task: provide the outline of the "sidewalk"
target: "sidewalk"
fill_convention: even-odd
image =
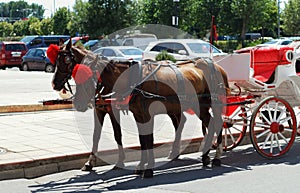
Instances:
[[[58,110],[48,110],[42,105],[41,101],[46,100],[54,100],[59,98],[58,93],[52,90],[51,85],[52,74],[35,72],[5,71],[0,71],[0,81],[7,81],[0,85],[0,97],[1,101],[0,106],[0,179],[31,178],[73,169],[79,170],[87,160],[92,147],[93,125],[93,114],[92,109],[83,114],[69,107],[56,106]],[[157,145],[155,152],[155,157],[167,157],[174,139],[175,133],[174,128],[169,117],[165,115],[159,115],[155,117],[154,134],[154,141]],[[126,154],[126,162],[139,160],[140,153],[138,150],[139,144],[136,124],[131,114],[127,115],[122,114],[121,118],[122,136]],[[107,164],[113,165],[117,159],[117,146],[113,134],[113,130],[109,119],[107,115],[104,123],[98,149],[101,153],[101,160],[98,160],[97,166],[101,166]],[[182,140],[184,140],[181,146],[185,153],[195,152],[199,150],[200,142],[202,138],[201,129],[201,123],[196,116],[187,115],[188,119],[183,130]]]

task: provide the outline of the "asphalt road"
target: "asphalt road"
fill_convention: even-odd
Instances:
[[[181,155],[179,161],[169,162],[165,159],[156,159],[157,164],[166,163],[160,167],[155,169],[154,178],[150,179],[143,179],[133,174],[131,169],[135,168],[136,163],[126,163],[127,170],[111,170],[112,166],[106,166],[98,167],[92,172],[83,172],[79,170],[74,170],[32,179],[23,179],[0,181],[1,193],[53,192],[57,193],[68,192],[94,193],[98,192],[149,193],[213,193],[219,192],[226,193],[272,193],[276,192],[281,193],[298,193],[300,189],[300,185],[299,181],[300,177],[300,140],[297,139],[290,152],[280,159],[269,160],[261,157],[254,151],[251,145],[239,146],[231,152],[225,153],[222,159],[223,163],[222,167],[212,168],[203,168],[202,164],[199,160],[199,153]]]

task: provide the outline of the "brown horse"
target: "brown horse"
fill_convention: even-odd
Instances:
[[[82,170],[86,171],[90,171],[96,163],[96,155],[98,151],[98,146],[105,115],[108,114],[110,118],[113,128],[115,141],[117,142],[118,146],[119,157],[114,169],[118,169],[124,166],[125,155],[122,143],[122,134],[120,126],[120,112],[118,107],[116,110],[116,104],[112,104],[104,101],[102,97],[113,92],[102,85],[96,80],[93,78],[85,80],[84,84],[76,84],[76,91],[74,99],[74,105],[76,110],[84,112],[88,109],[88,104],[96,98],[94,112],[94,121],[93,144],[91,154],[87,162],[83,166]],[[67,64],[65,65],[58,65],[55,73],[53,77],[53,88],[59,91],[65,89],[65,84],[71,75],[74,65],[83,61],[92,67],[100,64],[95,64],[98,62],[105,66],[108,61],[98,59],[88,51],[86,50],[79,49],[68,44],[66,47],[59,47],[59,50],[49,50],[48,56],[53,54],[51,52],[57,52],[54,57],[53,63],[62,64]],[[183,122],[180,122],[180,117],[170,114],[169,115],[176,130],[175,140],[173,144],[172,149],[168,157],[170,159],[175,159],[179,156],[180,146],[181,132],[183,128]],[[79,93],[82,93],[90,97],[80,97]],[[123,63],[123,65],[129,65],[132,63],[128,62],[127,63]],[[99,83],[96,88],[95,90],[95,85]],[[71,48],[74,54],[70,52]],[[186,117],[181,116],[183,120]],[[85,102],[81,100],[85,98]],[[88,54],[91,57],[87,57]]]
[[[229,91],[227,77],[223,69],[219,66],[207,60],[199,60],[195,62],[189,61],[176,66],[164,63],[147,63],[143,65],[135,65],[131,66],[126,63],[116,62],[97,62],[91,67],[91,71],[96,70],[103,86],[105,90],[110,92],[115,91],[117,98],[122,99],[132,95],[128,109],[132,112],[137,123],[141,148],[141,158],[138,170],[142,172],[144,177],[152,177],[154,164],[153,141],[153,116],[158,114],[165,113],[170,116],[175,126],[183,127],[185,120],[180,120],[184,117],[181,112],[190,108],[197,114],[202,121],[203,126],[208,129],[209,134],[204,147],[204,153],[202,157],[203,165],[209,165],[209,159],[208,155],[212,140],[212,133],[217,132],[219,145],[217,149],[216,157],[213,161],[213,165],[220,165],[220,156],[222,148],[220,135],[222,126],[222,120],[221,115],[222,107],[220,104],[219,95],[226,95]],[[53,82],[54,89],[58,90],[63,88],[65,81],[72,72],[75,63],[79,63],[87,56],[87,52],[75,47],[67,46],[59,55],[57,59],[57,69],[54,75]],[[84,81],[84,89],[80,89],[76,90],[75,101],[75,107],[79,110],[86,110],[89,102],[94,99],[95,83],[90,76],[89,80]],[[211,108],[213,116],[211,116],[210,110]],[[181,132],[177,135],[180,137]],[[136,78],[132,79],[133,75]]]

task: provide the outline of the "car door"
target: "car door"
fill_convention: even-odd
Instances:
[[[34,66],[36,70],[45,70],[45,54],[43,50],[39,49],[37,49],[35,53],[34,60],[35,60],[34,65]]]
[[[26,55],[24,62],[27,63],[27,64],[29,68],[29,69],[33,69],[34,67],[34,57],[36,50],[37,49],[30,49]]]
[[[102,52],[102,55],[108,58],[109,59],[115,59],[117,55],[115,51],[113,49],[109,48],[104,48]]]

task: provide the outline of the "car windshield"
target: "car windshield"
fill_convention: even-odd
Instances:
[[[275,44],[279,41],[271,41],[263,43],[264,44]]]
[[[121,52],[125,55],[142,55],[142,51],[137,49],[120,49]]]
[[[34,36],[27,36],[23,38],[19,41],[26,43],[27,43],[31,42],[34,38],[37,38]]]
[[[193,51],[191,52],[198,53],[209,53],[211,48],[210,45],[211,44],[205,43],[187,43],[188,47]],[[212,52],[215,53],[222,53],[218,50],[217,50],[213,45],[212,48]]]

